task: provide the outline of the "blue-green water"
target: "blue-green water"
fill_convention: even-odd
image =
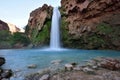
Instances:
[[[103,56],[103,57],[107,57],[120,58],[120,51],[116,51],[104,50],[71,50],[67,49],[69,50],[57,51],[46,51],[38,49],[25,49],[27,50],[21,49],[17,49],[15,50],[0,50],[0,56],[2,56],[6,58],[6,62],[3,67],[6,68],[14,70],[12,71],[18,70],[22,70],[23,73],[32,72],[38,71],[38,70],[46,68],[52,65],[51,62],[51,61],[56,60],[60,60],[64,61],[60,64],[63,65],[66,63],[76,62],[80,64],[81,64],[85,63],[83,62],[92,58]],[[36,64],[37,66],[37,68],[35,69],[28,69],[27,66],[31,64]]]

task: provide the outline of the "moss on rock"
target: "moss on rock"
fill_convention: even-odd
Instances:
[[[43,27],[40,31],[36,28],[32,30],[32,34],[30,35],[32,35],[31,40],[33,44],[37,46],[40,45],[40,46],[47,45],[49,44],[50,36],[50,31],[51,21],[49,20],[47,21],[46,21]]]
[[[101,23],[97,25],[95,30],[91,32],[87,32],[86,30],[86,32],[81,35],[83,36],[75,37],[73,36],[75,35],[70,35],[69,32],[70,31],[66,28],[68,24],[64,19],[64,17],[61,22],[62,25],[61,26],[62,42],[64,47],[74,48],[83,49],[113,49],[117,50],[115,49],[119,50],[120,43],[119,39],[120,41],[120,32],[119,34],[120,27],[118,26],[114,27],[116,26],[112,26],[110,25],[105,23]],[[117,46],[118,48],[118,49],[116,48]]]

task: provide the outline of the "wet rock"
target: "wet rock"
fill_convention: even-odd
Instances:
[[[83,72],[85,72],[89,74],[95,74],[95,71],[92,69],[88,67],[84,67],[86,68],[83,68]]]
[[[55,60],[51,61],[51,64],[59,64],[63,61],[61,60]]]
[[[35,64],[28,65],[28,68],[32,68],[33,69],[37,67],[37,65],[36,64]]]
[[[106,57],[108,58],[102,57],[98,57],[100,58],[92,59],[96,64],[95,64],[91,67],[100,67],[105,68],[111,70],[120,70],[120,61],[116,59],[110,58]]]
[[[0,75],[3,71],[4,70],[0,68]]]
[[[96,65],[92,66],[92,69],[98,69],[98,67],[99,66]]]
[[[71,64],[65,64],[65,70],[71,71],[72,69],[73,71],[73,65]]]
[[[77,66],[73,68],[73,70],[78,71],[82,71],[82,67],[78,66]]]
[[[8,69],[9,70],[3,70],[3,73],[1,75],[2,78],[10,78],[12,75],[12,70]]]
[[[72,62],[71,65],[76,66],[78,64],[76,62]]]
[[[0,58],[0,66],[2,66],[5,62],[5,58],[1,57]]]
[[[12,75],[13,73],[11,69],[4,69],[0,67],[0,80],[9,80],[9,79]],[[0,66],[2,66],[5,62],[5,58],[1,57],[0,58]]]
[[[101,63],[101,67],[112,70],[120,70],[120,61],[116,59],[109,58],[105,58],[99,63]]]
[[[19,69],[16,69],[15,72],[21,72],[23,70]]]
[[[46,74],[42,76],[39,80],[49,80],[49,76],[50,78],[49,74]]]
[[[48,68],[41,70],[36,73],[38,73],[42,75],[44,74],[48,74],[52,71]]]

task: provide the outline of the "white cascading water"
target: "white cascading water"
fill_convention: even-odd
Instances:
[[[50,49],[51,49],[55,50],[60,49],[60,32],[59,28],[61,15],[60,14],[58,7],[56,7],[53,9],[52,22],[51,28],[50,41]]]

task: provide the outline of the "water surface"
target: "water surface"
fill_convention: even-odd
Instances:
[[[27,50],[22,49],[18,49],[14,50],[15,49],[11,50],[9,49],[7,50],[0,50],[0,56],[2,56],[6,58],[6,62],[3,67],[5,68],[12,69],[13,71],[17,70],[21,70],[22,72],[22,74],[30,73],[31,72],[35,72],[42,69],[50,67],[52,65],[51,62],[51,61],[56,60],[60,60],[64,61],[60,64],[63,65],[67,63],[76,62],[80,64],[81,64],[85,63],[83,62],[92,58],[103,56],[104,57],[108,57],[119,58],[120,60],[120,51],[103,50],[68,50],[70,49],[66,50],[52,51],[47,50],[33,49],[25,49]],[[37,66],[37,68],[35,69],[28,69],[27,66],[31,64],[36,64]],[[18,80],[17,78],[16,80]]]

